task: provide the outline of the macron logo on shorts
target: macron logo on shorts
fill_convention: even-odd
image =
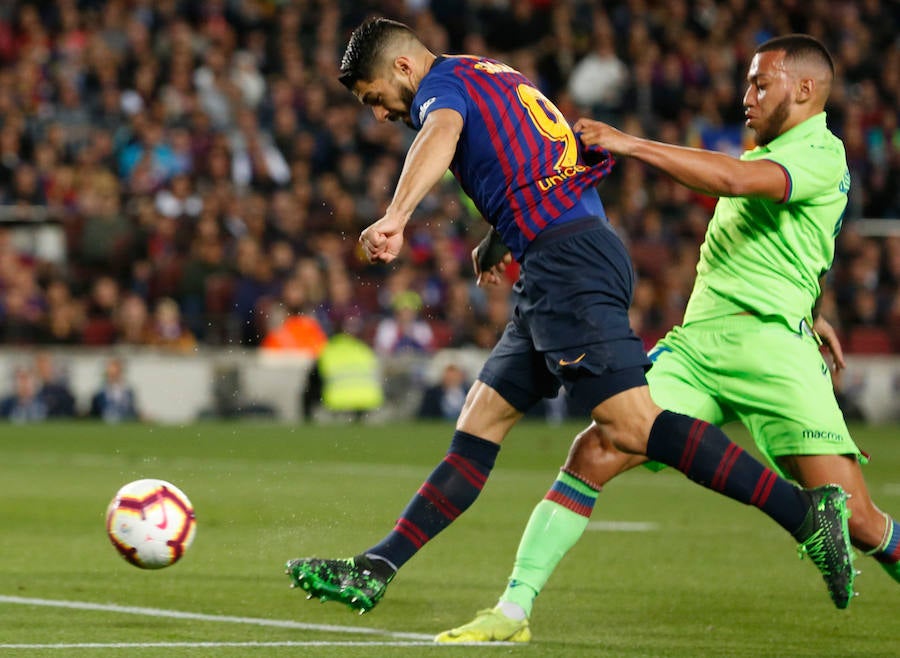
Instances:
[[[802,437],[805,439],[813,439],[834,442],[841,442],[845,437],[841,434],[836,432],[821,430],[806,429],[802,431]]]

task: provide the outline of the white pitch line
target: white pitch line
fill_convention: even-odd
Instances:
[[[652,522],[607,521],[593,521],[588,523],[587,530],[592,531],[621,532],[650,532],[658,530],[659,524]]]
[[[506,642],[441,644],[422,641],[395,642],[377,641],[368,642],[358,641],[283,641],[261,642],[211,642],[158,642],[136,643],[71,643],[49,644],[0,644],[0,649],[50,649],[125,648],[206,648],[229,647],[316,647],[324,646],[332,647],[368,647],[373,646],[396,647],[424,647],[429,646],[439,648],[449,646],[477,646],[481,647],[492,646],[503,647],[516,646],[516,643]]]
[[[143,607],[75,601],[57,600],[0,595],[0,603],[110,612],[157,617],[162,617],[203,621],[240,624],[351,634],[388,636],[393,638],[422,641],[431,641],[434,636],[418,633],[398,632],[371,628],[316,624],[285,620],[207,614]]]

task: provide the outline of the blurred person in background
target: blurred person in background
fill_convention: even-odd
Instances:
[[[36,374],[27,367],[19,366],[14,370],[13,392],[0,401],[0,417],[17,424],[40,422],[48,419],[48,411],[46,402],[39,394],[39,384]]]
[[[140,295],[133,293],[126,293],[121,300],[116,312],[115,319],[116,330],[115,343],[135,346],[146,345],[149,339],[149,314],[146,301]]]
[[[34,370],[38,384],[38,395],[46,406],[47,418],[71,418],[76,415],[75,404],[75,398],[70,388],[64,371],[57,367],[51,354],[45,351],[40,351],[34,356]]]
[[[384,402],[384,393],[380,366],[377,356],[370,346],[359,337],[364,325],[360,317],[346,317],[337,332],[329,338],[320,352],[310,372],[303,397],[303,416],[308,420],[313,419],[316,408],[320,406],[329,412],[340,414],[351,414],[355,421],[363,419],[366,414],[380,408]]]
[[[89,268],[88,272],[109,274],[115,277],[121,277],[128,268],[130,263],[133,234],[133,227],[122,211],[119,181],[109,171],[101,171],[88,177],[83,184],[80,210],[84,217],[84,224],[79,239],[79,263]]]
[[[107,423],[115,423],[138,420],[140,416],[134,391],[125,378],[123,361],[115,356],[107,360],[104,367],[103,382],[100,388],[92,397],[89,413],[90,417],[100,419]]]
[[[270,350],[287,350],[305,353],[314,358],[318,357],[327,342],[327,335],[316,315],[316,310],[310,301],[302,279],[296,275],[284,282],[278,299],[266,300],[265,304],[258,306],[262,313],[269,328],[259,347]]]
[[[66,281],[60,278],[52,278],[45,286],[45,297],[47,308],[43,323],[40,328],[38,342],[43,344],[76,345],[82,342],[81,331],[85,321],[84,311],[85,307],[84,300],[80,298],[74,298]]]
[[[421,298],[415,291],[406,290],[395,295],[392,302],[392,315],[383,319],[377,324],[374,339],[375,350],[380,356],[407,353],[426,353],[432,350],[433,332],[428,322],[421,318],[422,302]]]
[[[195,351],[197,342],[192,332],[182,322],[179,306],[175,300],[167,297],[157,300],[146,333],[146,344],[153,346],[160,347],[173,352],[186,353]]]
[[[442,370],[440,380],[426,388],[417,412],[417,417],[423,419],[437,419],[453,421],[457,418],[462,410],[469,387],[463,369],[455,364],[449,363]]]

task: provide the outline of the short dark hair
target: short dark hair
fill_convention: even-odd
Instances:
[[[791,34],[770,39],[756,48],[756,53],[781,50],[785,52],[786,59],[796,60],[801,59],[811,60],[827,66],[833,77],[835,70],[834,63],[831,55],[824,45],[817,39],[809,35],[803,34]]]
[[[360,80],[370,81],[374,79],[377,66],[386,48],[397,35],[416,37],[413,31],[405,24],[385,18],[373,18],[362,23],[352,33],[341,61],[339,80],[346,87],[352,90],[353,86]]]

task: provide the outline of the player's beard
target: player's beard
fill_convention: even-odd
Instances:
[[[400,98],[406,109],[406,113],[401,117],[404,123],[411,128],[414,128],[410,114],[411,109],[415,94],[411,89],[401,86],[399,89]]]
[[[790,101],[790,97],[786,94],[785,97],[773,110],[767,121],[757,132],[756,141],[759,146],[764,146],[780,135],[784,124],[787,120],[789,115]]]

